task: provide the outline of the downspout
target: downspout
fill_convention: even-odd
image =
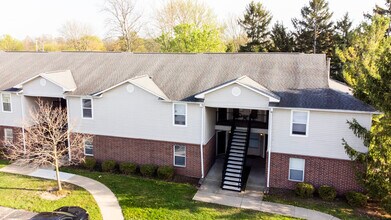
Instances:
[[[267,190],[270,186],[270,173],[271,159],[272,141],[272,137],[273,119],[273,108],[270,108],[269,113],[269,120],[268,137],[268,159],[267,164],[268,162],[267,179],[267,185],[266,183]]]
[[[201,179],[205,178],[204,177],[204,161],[203,148],[204,132],[204,116],[205,106],[202,104],[200,104],[201,112],[201,136],[200,145],[201,161]]]
[[[22,119],[22,132],[23,144],[24,154],[26,154],[26,149],[25,132],[25,122],[26,124],[25,118],[24,101],[25,96],[23,95],[18,94],[20,93],[16,93],[21,96],[21,103]]]
[[[68,149],[68,153],[69,163],[71,160],[71,153],[70,136],[70,120],[69,105],[69,101],[67,97],[64,97],[66,100],[67,117],[67,135]]]

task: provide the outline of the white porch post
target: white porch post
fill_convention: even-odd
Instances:
[[[269,111],[269,120],[268,125],[269,123],[268,132],[268,162],[267,160],[268,165],[267,178],[267,182],[266,187],[269,188],[270,186],[270,172],[271,158],[272,140],[273,116],[273,108],[270,108]]]
[[[70,142],[71,144],[70,139],[70,122],[69,105],[69,101],[67,97],[63,97],[66,99],[66,103],[67,119],[67,135],[68,149],[68,153],[69,161],[71,161],[71,147]]]
[[[203,150],[204,134],[204,118],[205,106],[202,104],[200,104],[201,112],[201,131],[200,150],[201,156],[200,154],[201,162],[201,178],[204,178],[204,161]]]

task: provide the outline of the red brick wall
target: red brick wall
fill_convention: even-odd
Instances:
[[[271,153],[270,187],[277,188],[282,188],[293,189],[298,182],[288,181],[289,169],[289,158],[298,158],[305,159],[305,166],[304,181],[312,184],[316,187],[323,185],[329,185],[335,187],[340,195],[350,190],[363,191],[363,189],[357,182],[352,161],[335,159],[324,158],[285,154],[275,153]]]
[[[201,169],[200,146],[192,144],[170,142],[140,139],[104,136],[97,135],[93,137],[94,152],[94,156],[96,159],[101,161],[110,159],[118,161],[127,161],[139,164],[173,165],[173,148],[174,144],[181,144],[186,146],[186,167],[175,167],[176,173],[181,175],[199,178],[201,177]],[[208,143],[207,146],[211,144]]]
[[[216,155],[216,141],[215,136],[213,136],[204,147],[203,152],[204,150],[204,175],[206,176],[210,168],[211,168],[215,161]]]

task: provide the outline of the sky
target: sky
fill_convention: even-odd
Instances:
[[[84,23],[88,25],[92,28],[94,34],[103,38],[106,36],[107,28],[105,24],[107,14],[101,11],[105,0],[1,0],[0,5],[0,35],[9,34],[19,39],[23,39],[27,36],[34,37],[38,37],[44,34],[56,37],[60,35],[59,30],[62,25],[68,21],[75,21]],[[359,24],[363,19],[363,13],[371,11],[375,4],[384,5],[385,0],[329,0],[329,7],[334,14],[333,19],[336,20],[341,18],[344,13],[348,12],[355,25]],[[273,23],[276,21],[282,21],[287,27],[292,29],[291,18],[300,16],[300,10],[304,5],[308,4],[309,0],[260,0],[273,16]],[[204,2],[213,9],[219,21],[223,21],[232,15],[242,15],[246,6],[252,0],[197,0]],[[156,9],[161,7],[168,0],[134,0],[138,11],[143,14],[143,20],[144,28],[141,34],[145,36],[148,28],[153,25],[153,19]]]

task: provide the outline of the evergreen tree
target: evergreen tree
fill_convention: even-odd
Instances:
[[[296,39],[296,46],[298,51],[308,53],[324,53],[331,57],[333,48],[333,23],[331,20],[333,13],[329,11],[328,2],[325,0],[312,0],[309,2],[309,6],[306,6],[301,9],[301,19],[296,18],[292,19],[293,25],[296,30],[294,34]]]
[[[245,31],[247,35],[248,40],[247,45],[240,47],[240,51],[245,52],[252,52],[267,51],[270,42],[269,39],[270,32],[269,32],[268,28],[272,18],[270,12],[265,9],[261,3],[255,3],[253,0],[247,7],[245,12],[243,18],[238,20],[238,22]]]
[[[269,51],[276,52],[290,52],[294,51],[294,40],[292,35],[282,23],[277,22],[272,28],[271,34],[271,38],[272,44],[269,50]]]
[[[384,8],[378,5],[376,5],[374,10],[373,10],[375,14],[387,17],[390,19],[389,26],[389,27],[386,33],[387,33],[388,36],[391,36],[391,0],[386,0],[386,4],[385,2],[386,7]]]
[[[343,79],[342,72],[343,64],[342,62],[336,54],[336,50],[338,49],[343,50],[351,45],[351,43],[353,36],[352,22],[350,18],[349,17],[348,13],[346,13],[341,20],[337,21],[336,26],[335,24],[334,46],[333,55],[331,58],[331,76],[335,79],[339,80],[340,81],[344,81]]]

